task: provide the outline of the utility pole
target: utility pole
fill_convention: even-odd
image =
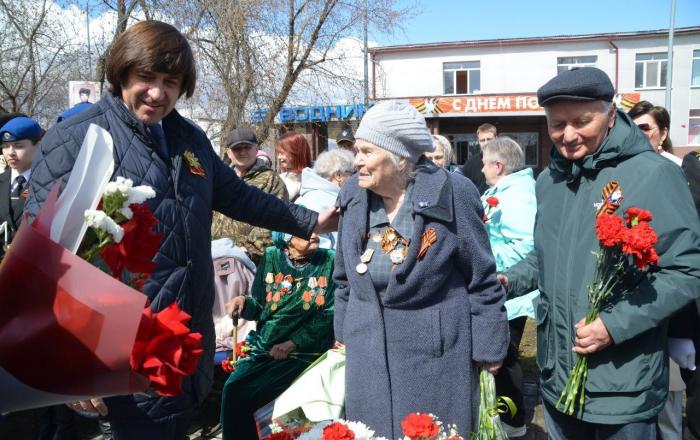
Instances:
[[[364,34],[364,100],[365,112],[368,108],[369,104],[369,89],[368,66],[368,0],[364,0],[364,24],[363,28]]]
[[[665,106],[669,113],[672,113],[671,107],[672,99],[671,101],[672,84],[673,50],[673,44],[675,20],[675,12],[676,0],[671,0],[671,9],[670,24],[668,40],[667,65],[666,76]]]

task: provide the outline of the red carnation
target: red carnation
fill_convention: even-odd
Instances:
[[[169,397],[181,394],[181,383],[183,378],[194,374],[198,360],[203,352],[201,346],[202,336],[198,333],[191,333],[185,323],[189,321],[191,317],[180,309],[178,304],[174,303],[156,314],[148,307],[144,309],[131,356],[130,362],[132,370],[148,378],[155,392],[162,396]]]
[[[439,431],[439,426],[432,415],[423,413],[412,413],[407,415],[405,419],[400,422],[403,430],[404,435],[413,440],[422,439],[430,439],[438,435]]]
[[[622,243],[626,229],[624,222],[620,217],[604,213],[596,218],[596,232],[600,242],[603,247],[613,247]]]
[[[232,362],[231,358],[227,358],[221,361],[221,366],[224,372],[228,374],[233,373],[231,372],[235,371],[235,367]]]
[[[627,229],[622,246],[622,251],[626,254],[633,256],[636,264],[640,269],[644,269],[650,264],[656,264],[658,261],[658,256],[654,248],[657,241],[657,237],[655,232],[651,226],[646,222],[642,222],[631,228]]]
[[[327,426],[323,429],[323,433],[322,440],[355,440],[355,435],[353,431],[349,429],[346,425],[339,422],[334,422]]]
[[[112,271],[112,275],[116,278],[120,278],[124,269],[134,273],[143,273],[150,274],[156,265],[152,259],[160,247],[163,235],[155,233],[153,229],[157,222],[152,213],[145,204],[133,204],[129,206],[133,213],[132,218],[121,225],[124,230],[124,235],[120,243],[112,243],[106,246],[100,254]]]
[[[236,343],[236,348],[235,348],[238,358],[243,358],[248,357],[249,353],[251,349],[250,345],[245,341],[244,341]]]
[[[625,221],[628,225],[632,226],[636,226],[640,222],[649,222],[653,220],[652,214],[648,211],[640,208],[631,207],[626,210],[625,217]]]
[[[287,432],[285,431],[281,431],[283,432],[277,432],[263,438],[263,440],[293,440],[293,436]]]
[[[493,207],[497,207],[499,204],[499,200],[495,197],[491,196],[486,199],[486,203],[490,206]]]

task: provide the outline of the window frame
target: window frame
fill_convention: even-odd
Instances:
[[[692,53],[691,64],[691,74],[690,83],[691,87],[700,87],[700,49],[693,49]],[[693,81],[697,78],[696,82]]]
[[[443,93],[446,96],[466,96],[478,94],[480,93],[481,85],[481,64],[480,60],[472,60],[470,61],[442,62],[442,69]],[[467,72],[467,93],[457,93],[457,72]],[[449,94],[446,88],[447,84],[445,80],[446,75],[448,72],[452,72],[452,92]],[[478,88],[473,87],[472,76],[472,72],[478,72]],[[448,68],[448,65],[457,65],[459,64],[467,65],[470,64],[477,64],[477,67]]]
[[[598,57],[597,55],[577,55],[573,56],[557,56],[557,74],[561,73],[560,68],[563,67],[567,67],[567,71],[575,67],[597,67]],[[572,63],[566,63],[561,61],[569,58],[575,61]],[[592,58],[595,60],[593,62],[587,61],[579,61],[584,58]]]
[[[640,52],[635,54],[635,78],[634,82],[636,90],[651,89],[664,89],[669,78],[665,78],[666,68],[668,61],[668,57],[666,52]],[[657,81],[656,85],[650,85],[648,82],[648,65],[652,63],[657,64]],[[639,64],[642,66],[642,78],[641,85],[638,85],[637,70]],[[640,56],[650,56],[652,59],[639,59]],[[661,56],[664,58],[654,58],[654,56]]]

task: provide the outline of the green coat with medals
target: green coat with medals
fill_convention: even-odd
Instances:
[[[334,341],[333,318],[335,284],[332,279],[335,251],[327,249],[318,249],[311,255],[309,263],[300,268],[294,267],[280,248],[272,246],[265,250],[253,283],[251,295],[246,298],[242,318],[257,322],[257,330],[250,333],[246,340],[251,349],[248,357],[241,359],[223,388],[221,418],[225,440],[254,438],[253,412],[273,400],[287,388],[304,369],[330,348]],[[291,340],[297,348],[284,360],[274,360],[268,353],[273,346]]]

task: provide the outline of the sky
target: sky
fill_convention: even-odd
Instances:
[[[415,16],[403,19],[403,31],[390,35],[373,30],[368,37],[382,46],[451,41],[568,35],[665,29],[670,25],[671,0],[585,0],[581,1],[559,0],[399,0],[399,5],[413,8]],[[676,0],[675,28],[700,25],[700,0]]]

